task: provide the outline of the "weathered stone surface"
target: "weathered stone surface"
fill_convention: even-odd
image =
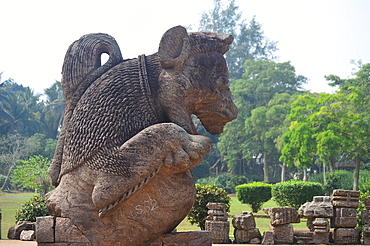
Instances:
[[[152,243],[151,242],[150,246],[198,246],[202,245],[206,246],[210,246],[212,245],[211,234],[209,231],[194,231],[190,232],[184,232],[168,233],[164,234]]]
[[[280,225],[276,225],[274,226],[270,225],[270,231],[272,231],[274,235],[274,240],[275,244],[293,244],[294,240],[294,234],[293,225],[289,224],[284,224]]]
[[[41,243],[50,243],[55,242],[54,232],[55,230],[55,221],[53,216],[46,216],[42,217],[37,217],[36,220],[36,237],[38,242]]]
[[[363,228],[363,244],[368,245],[370,244],[370,225],[366,224],[368,225],[364,225]]]
[[[366,197],[365,196],[364,203],[367,210],[370,210],[370,196]]]
[[[306,218],[313,217],[328,218],[333,217],[333,205],[332,205],[330,196],[314,196],[312,202],[308,202],[302,205],[299,209],[299,213],[301,216]]]
[[[185,28],[178,26],[168,30],[161,39],[158,53],[129,60],[123,59],[116,41],[107,34],[87,34],[72,44],[66,54],[62,71],[62,84],[66,101],[66,110],[63,124],[54,158],[49,170],[52,182],[56,187],[48,196],[48,208],[53,216],[71,219],[75,231],[79,230],[93,245],[148,245],[165,232],[171,231],[186,217],[195,199],[195,189],[191,169],[199,165],[203,157],[211,150],[211,140],[199,135],[191,119],[192,114],[198,115],[208,133],[216,135],[222,133],[225,124],[237,117],[237,110],[228,87],[228,74],[226,62],[223,56],[227,51],[234,38],[230,35],[205,32],[187,33]],[[109,53],[109,59],[103,66],[99,66],[98,62],[102,53]],[[63,238],[56,231],[56,237]]]
[[[239,229],[247,230],[249,229],[256,228],[256,224],[255,219],[252,212],[248,211],[243,211],[242,214],[236,215],[233,217],[232,222],[234,228]]]
[[[261,242],[261,238],[257,237],[259,238],[253,238],[248,242],[251,244],[260,244]]]
[[[35,231],[33,230],[23,230],[20,235],[20,240],[25,241],[33,241],[35,238]]]
[[[275,244],[274,237],[274,233],[271,231],[265,231],[263,237],[261,244],[264,245],[273,245]]]
[[[334,228],[352,228],[356,227],[357,223],[356,210],[355,208],[335,208],[334,211],[334,216],[331,220],[331,227]]]
[[[226,208],[224,203],[209,203],[206,205],[208,209],[207,214],[208,212],[207,220],[211,221],[215,220],[216,221],[227,221],[228,219],[227,213],[226,212]]]
[[[358,208],[359,204],[359,199],[360,193],[359,191],[345,190],[333,190],[332,197],[332,203],[334,207],[345,207]]]
[[[362,210],[361,213],[362,222],[366,224],[370,224],[370,210],[366,209],[367,210]]]
[[[313,237],[313,243],[316,244],[329,244],[330,238],[330,233],[328,232],[326,233],[315,233]]]
[[[234,243],[240,243],[238,244],[246,243],[250,242],[252,238],[261,238],[261,236],[260,232],[258,228],[252,228],[247,230],[239,229],[234,229]]]
[[[55,242],[60,243],[65,243],[63,242],[70,243],[89,243],[89,241],[86,237],[77,226],[75,226],[69,218],[64,218],[58,217],[56,218],[55,227]]]
[[[219,243],[229,243],[230,241],[229,237],[230,223],[227,221],[208,221],[208,219],[205,223],[205,228],[206,230],[211,232],[211,235],[212,243],[218,244]]]
[[[313,231],[317,234],[324,233],[328,233],[330,231],[330,227],[329,222],[327,218],[315,218],[312,223],[313,225]]]
[[[23,230],[33,230],[34,224],[33,222],[25,221],[20,221],[13,227],[11,227],[8,231],[8,239],[15,239],[19,240],[20,239],[20,235]]]
[[[312,232],[307,232],[301,231],[303,232],[298,232],[296,236],[297,238],[297,244],[298,244],[302,245],[313,244],[313,237],[314,233]]]
[[[337,228],[335,229],[334,230],[334,243],[337,244],[359,244],[360,242],[360,237],[361,229],[349,228]]]
[[[270,224],[273,225],[280,225],[292,223],[300,223],[300,219],[295,208],[289,207],[274,207],[270,208],[264,208],[263,211],[270,216]]]

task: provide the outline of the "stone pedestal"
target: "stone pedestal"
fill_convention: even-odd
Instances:
[[[208,210],[208,214],[207,219],[205,223],[205,228],[206,230],[211,232],[211,235],[212,243],[229,243],[231,242],[229,238],[230,223],[227,220],[227,215],[225,207],[225,204],[221,203],[208,203],[207,206]]]
[[[276,225],[274,226],[270,225],[270,231],[272,231],[274,235],[274,240],[275,244],[293,244],[294,240],[294,232],[293,225],[289,224],[285,224],[281,225]]]
[[[312,232],[298,232],[296,236],[297,236],[297,244],[303,245],[312,244],[314,243],[313,236],[314,238],[314,233]]]
[[[352,228],[356,227],[357,223],[356,210],[355,208],[350,208],[336,207],[334,210],[334,216],[331,220],[331,227],[334,228]]]

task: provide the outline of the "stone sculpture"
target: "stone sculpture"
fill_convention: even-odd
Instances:
[[[161,39],[158,53],[148,56],[142,55],[135,59],[123,60],[119,47],[113,38],[105,34],[89,34],[74,42],[67,51],[62,70],[62,83],[66,100],[66,109],[64,121],[53,162],[49,170],[49,174],[56,189],[48,195],[48,209],[55,218],[55,228],[61,231],[73,228],[76,235],[72,242],[62,238],[56,239],[59,232],[55,229],[54,243],[76,243],[76,245],[148,245],[164,233],[172,231],[188,213],[195,199],[195,190],[191,169],[198,165],[211,148],[211,142],[208,138],[198,135],[191,118],[193,114],[199,118],[207,131],[215,135],[222,133],[225,124],[237,117],[237,109],[232,100],[228,84],[228,71],[224,56],[233,40],[231,35],[206,32],[187,33],[185,28],[178,26],[168,30]],[[101,53],[108,53],[109,59],[103,66],[99,65]],[[36,223],[42,228],[44,223],[42,218]],[[52,224],[49,218],[45,218],[45,224]]]

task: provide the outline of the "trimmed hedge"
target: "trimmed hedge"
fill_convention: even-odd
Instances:
[[[290,181],[277,183],[273,185],[271,190],[273,198],[279,206],[284,206],[293,207],[297,209],[303,204],[308,201],[312,201],[313,196],[318,196],[323,194],[323,189],[322,184],[314,182],[306,182],[295,180],[288,180]]]
[[[239,201],[243,203],[248,204],[251,206],[253,212],[255,213],[259,211],[264,203],[271,199],[271,189],[272,185],[270,184],[265,183],[261,182],[253,182],[251,183],[239,185],[235,187],[236,191],[236,195]]]

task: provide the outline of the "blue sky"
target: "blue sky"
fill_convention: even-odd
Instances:
[[[101,1],[67,0],[61,1],[39,0],[0,0],[0,24],[1,28],[0,49],[0,71],[4,71],[2,80],[12,77],[16,82],[31,87],[37,92],[41,92],[56,80],[60,80],[60,73],[65,53],[72,42],[87,33],[102,32],[110,34],[117,40],[124,58],[131,58],[143,54],[150,54],[156,52],[160,38],[166,30],[176,25],[195,26],[199,21],[201,13],[213,7],[213,0],[195,0],[179,1],[159,0],[115,1],[109,0]],[[308,77],[309,81],[305,87],[315,92],[332,92],[323,75],[335,74],[345,78],[350,76],[354,67],[349,61],[361,59],[365,63],[370,62],[370,0],[312,0],[308,1],[298,0],[235,0],[243,14],[243,18],[249,21],[255,14],[257,22],[261,23],[266,36],[271,40],[277,41],[279,62],[291,61],[298,74]]]

